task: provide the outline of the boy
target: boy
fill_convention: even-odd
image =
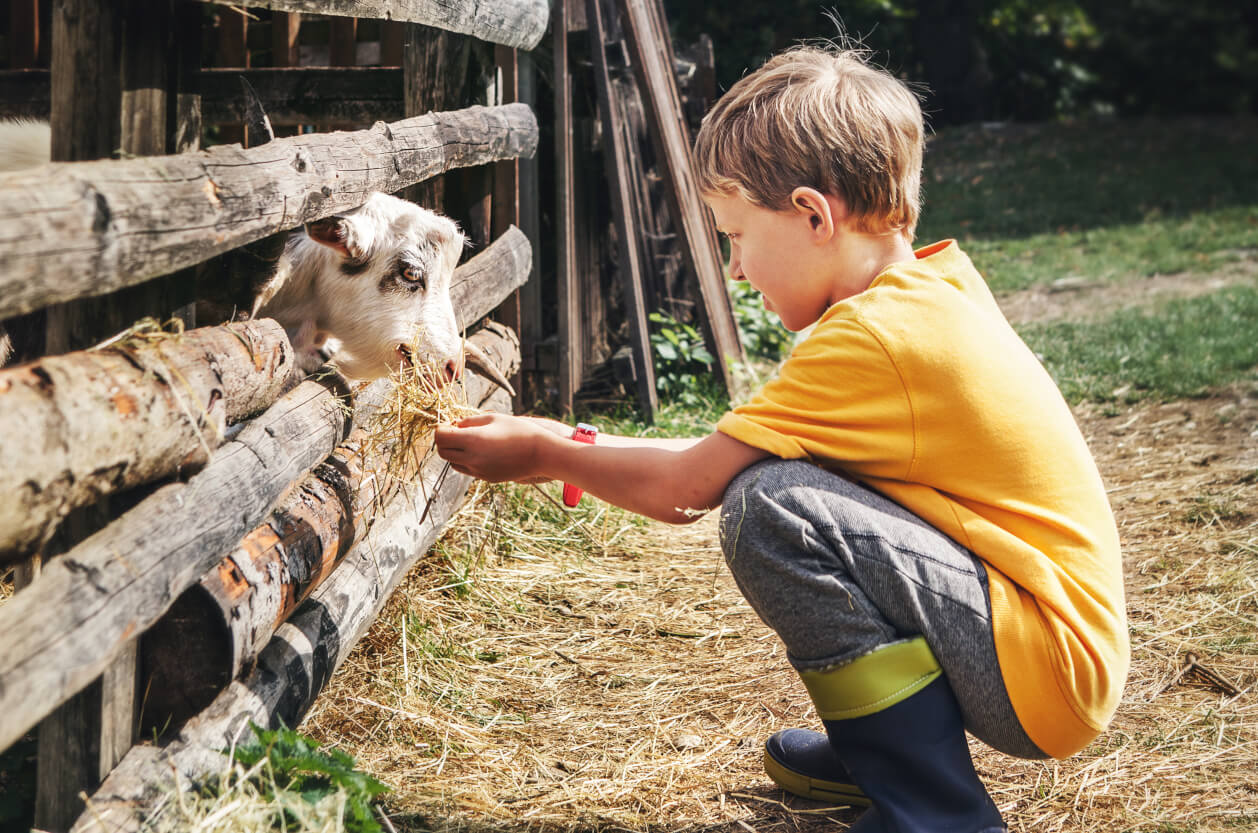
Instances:
[[[728,564],[750,605],[781,638],[827,732],[781,731],[766,742],[765,767],[779,785],[802,796],[871,805],[852,831],[988,833],[1005,830],[1000,814],[972,768],[965,731],[1009,754],[1029,758],[1069,756],[1102,731],[1117,705],[1129,660],[1117,532],[1099,474],[1065,402],[1043,368],[1006,322],[982,279],[953,240],[913,250],[910,244],[918,213],[923,127],[918,101],[900,82],[850,51],[802,46],[778,56],[734,85],[706,117],[696,142],[696,178],[731,248],[730,277],[750,282],[791,331],[816,326],[756,398],[721,418],[715,433],[698,441],[600,437],[594,446],[570,442],[571,429],[551,421],[485,415],[437,430],[438,449],[456,470],[492,481],[562,479],[632,511],[679,524],[723,502],[720,536]]]

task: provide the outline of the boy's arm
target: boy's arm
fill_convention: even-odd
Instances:
[[[747,466],[771,455],[718,432],[697,440],[678,440],[600,436],[595,445],[572,442],[570,429],[548,421],[484,413],[436,430],[437,451],[457,471],[492,482],[558,479],[573,484],[610,503],[653,518],[672,523],[689,523],[720,504],[728,483]]]

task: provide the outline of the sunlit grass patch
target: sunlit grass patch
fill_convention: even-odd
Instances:
[[[927,150],[924,181],[925,205],[917,239],[924,243],[947,237],[959,238],[995,291],[1014,290],[1077,275],[1094,281],[1115,281],[1155,274],[1212,272],[1234,260],[1258,258],[1258,157],[1258,119],[1162,121],[1144,120],[1008,126],[997,129],[970,127],[941,131]]]
[[[1258,358],[1258,290],[1248,287],[1234,287],[1201,297],[1172,300],[1154,312],[1124,310],[1102,320],[1086,322],[1058,322],[1020,327],[1020,334],[1043,361],[1069,401],[1136,401],[1147,398],[1164,399],[1200,396],[1213,387],[1254,376]]]

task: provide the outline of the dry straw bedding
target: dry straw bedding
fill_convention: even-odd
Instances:
[[[722,562],[713,516],[685,529],[645,523],[591,501],[559,522],[539,517],[558,513],[527,487],[483,488],[439,547],[411,574],[302,729],[345,750],[395,789],[385,804],[398,830],[477,830],[774,831],[842,829],[854,813],[790,798],[772,787],[760,769],[762,739],[780,727],[814,725],[808,702],[774,637],[744,604]],[[1087,405],[1076,412],[1102,465],[1124,540],[1134,661],[1125,699],[1110,731],[1082,754],[1062,762],[1020,762],[975,745],[978,767],[1015,831],[1231,831],[1258,828],[1258,387],[1252,385],[1196,401],[1132,407],[1112,416]],[[1187,652],[1222,678],[1222,686],[1201,672],[1182,673]],[[528,496],[532,514],[503,508]]]

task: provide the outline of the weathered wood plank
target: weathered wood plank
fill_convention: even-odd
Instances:
[[[226,760],[222,751],[249,737],[249,721],[265,726],[298,725],[324,686],[366,632],[411,566],[436,540],[450,516],[463,501],[471,479],[447,469],[433,453],[423,461],[420,485],[394,499],[332,574],[277,632],[260,656],[257,667],[245,678],[234,682],[169,743],[159,746],[144,744],[133,748],[90,800],[90,810],[81,815],[71,833],[132,833],[170,804],[172,773],[184,786],[221,770]],[[506,393],[477,378],[468,396],[483,408],[506,412],[511,408]]]
[[[630,344],[635,360],[638,403],[645,419],[652,422],[659,407],[644,298],[645,278],[639,248],[641,238],[634,209],[632,189],[636,186],[630,172],[630,138],[615,95],[608,58],[608,45],[601,0],[587,0],[586,4],[600,114],[604,128],[605,155],[608,181],[613,192],[611,201],[617,226],[620,279],[625,300],[625,310],[630,326]]]
[[[418,23],[467,35],[486,41],[524,49],[533,49],[544,35],[547,27],[549,4],[544,0],[385,0],[250,0],[248,6],[282,11],[409,22]],[[226,3],[230,0],[204,0]]]
[[[680,247],[687,264],[698,283],[703,303],[700,310],[700,320],[707,333],[727,391],[733,394],[735,386],[732,364],[746,360],[724,280],[721,256],[714,226],[708,211],[703,204],[694,179],[689,137],[674,73],[674,58],[669,35],[658,0],[617,0],[631,54],[631,61],[651,127],[649,131],[657,156],[662,162],[670,208],[683,236]]]
[[[6,637],[0,648],[0,748],[5,748],[58,705],[96,678],[136,635],[152,625],[182,591],[195,582],[270,512],[285,490],[333,451],[348,432],[349,417],[343,401],[348,395],[343,379],[329,372],[318,381],[305,381],[248,424],[237,438],[216,450],[206,468],[185,483],[166,485],[104,529],[45,566],[39,580],[0,607],[0,630]]]
[[[553,69],[555,157],[555,210],[558,305],[559,411],[572,414],[576,392],[579,388],[584,371],[584,352],[582,348],[582,323],[579,274],[576,259],[576,217],[575,142],[571,69],[569,63],[568,37],[569,6],[574,0],[557,0],[552,28],[554,65]]]
[[[101,496],[202,466],[221,441],[225,427],[265,408],[293,384],[294,354],[283,329],[270,318],[258,321],[207,328],[155,339],[137,338],[100,350],[76,352],[0,370],[0,434],[23,441],[5,444],[5,465],[0,468],[0,563],[7,563],[39,548],[71,510],[91,503]]]
[[[0,318],[77,297],[102,294],[181,269],[270,234],[359,205],[370,191],[393,192],[442,171],[534,153],[538,136],[536,120],[526,104],[491,108],[475,107],[450,113],[430,114],[357,132],[295,136],[247,150],[235,145],[182,155],[47,166],[0,175],[0,260],[7,266],[0,274]]]

